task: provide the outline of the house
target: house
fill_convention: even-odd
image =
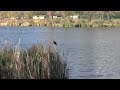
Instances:
[[[26,19],[26,17],[18,17],[18,19]]]
[[[74,14],[73,19],[78,19],[79,17],[79,15],[75,15]]]
[[[46,19],[46,15],[35,15],[37,16],[33,16],[33,19]]]
[[[53,17],[53,19],[61,19],[63,17],[55,15],[51,17]]]
[[[57,16],[53,16],[53,19],[57,19],[58,17]]]
[[[9,18],[13,20],[17,18],[14,17]]]
[[[79,17],[79,15],[72,15],[74,16],[69,16],[69,18],[76,19],[80,18]]]

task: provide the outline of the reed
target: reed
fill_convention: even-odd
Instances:
[[[19,21],[20,20],[14,21],[7,21],[7,20],[3,22],[0,22],[0,26],[45,26],[60,27],[120,27],[120,19],[109,19],[111,20],[107,19],[109,20],[97,19],[89,19],[91,20],[87,19],[52,19],[48,20],[33,20]]]
[[[67,67],[67,63],[61,59],[59,52],[57,51],[51,46],[46,47],[46,48],[41,45],[34,45],[30,48],[26,49],[22,51],[20,51],[18,45],[17,45],[14,47],[6,45],[2,48],[0,48],[0,79],[69,79],[68,71]]]

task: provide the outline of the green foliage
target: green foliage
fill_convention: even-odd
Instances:
[[[16,17],[17,15],[15,11],[8,11],[4,12],[1,14],[2,16],[7,18]]]

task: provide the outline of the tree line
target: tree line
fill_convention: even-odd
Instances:
[[[30,19],[35,15],[48,15],[49,12],[51,15],[58,15],[64,18],[68,17],[66,16],[79,15],[79,18],[82,19],[90,19],[88,20],[95,19],[108,20],[115,19],[119,19],[120,17],[120,11],[0,11],[0,18],[4,18],[19,17],[27,17],[25,18]]]

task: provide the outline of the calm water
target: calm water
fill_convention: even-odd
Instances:
[[[2,46],[5,40],[13,45],[17,43],[20,37],[20,45],[21,49],[27,48],[31,46],[34,44],[40,43],[44,45],[48,45],[53,40],[57,41],[58,45],[58,47],[67,57],[67,61],[69,66],[70,72],[70,78],[75,79],[107,79],[109,78],[114,79],[119,78],[120,80],[120,28],[61,28],[43,27],[0,27],[0,45]]]

